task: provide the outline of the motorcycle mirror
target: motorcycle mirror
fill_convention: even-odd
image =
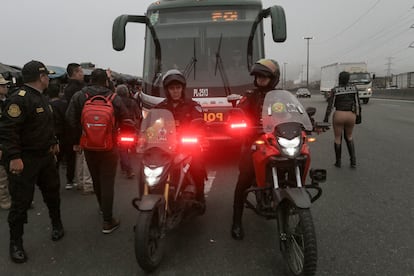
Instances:
[[[231,94],[227,96],[227,101],[232,104],[233,109],[235,106],[236,108],[237,100],[238,102],[241,98],[241,96],[237,94]]]

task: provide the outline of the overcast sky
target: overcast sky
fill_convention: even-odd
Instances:
[[[386,75],[389,67],[394,74],[414,71],[414,0],[283,0],[277,1],[263,0],[264,9],[272,5],[281,5],[286,12],[288,37],[286,42],[275,44],[271,39],[269,20],[265,20],[265,29],[269,35],[266,38],[266,56],[286,65],[288,79],[298,79],[301,71],[306,62],[306,41],[303,37],[314,37],[310,42],[310,76],[311,80],[320,78],[320,66],[336,62],[363,61],[368,62],[368,69],[380,76]],[[65,67],[70,62],[82,62],[91,61],[99,67],[110,68],[118,72],[138,75],[142,75],[143,46],[144,28],[142,24],[129,24],[127,28],[127,40],[126,49],[122,52],[117,52],[112,49],[111,36],[113,20],[120,14],[132,14],[143,15],[151,1],[147,0],[64,0],[2,0],[0,21],[1,31],[0,48],[0,62],[21,66],[31,59],[42,60],[45,64]]]

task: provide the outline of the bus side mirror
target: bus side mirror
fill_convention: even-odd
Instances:
[[[286,25],[286,19],[283,7],[275,5],[270,8],[270,9],[272,25],[272,33],[274,42],[283,42],[285,41],[287,36]]]
[[[113,49],[117,51],[121,51],[124,50],[125,46],[125,40],[126,36],[125,31],[126,24],[129,22],[146,24],[147,20],[146,16],[126,15],[119,15],[115,20],[113,24],[112,31],[112,41]]]

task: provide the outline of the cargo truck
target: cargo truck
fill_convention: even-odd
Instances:
[[[332,64],[321,67],[321,72],[320,93],[327,99],[329,98],[332,88],[338,85],[338,77],[340,72],[345,71],[350,72],[350,83],[355,85],[357,87],[361,101],[366,105],[369,101],[369,100],[372,95],[372,81],[375,77],[375,75],[371,76],[367,69],[367,62],[338,62]]]

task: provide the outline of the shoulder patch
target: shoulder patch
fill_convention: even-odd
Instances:
[[[24,95],[25,97],[26,91],[24,90],[20,90],[18,93],[18,95],[23,97]]]
[[[7,112],[9,116],[14,118],[20,116],[21,112],[21,111],[20,107],[16,104],[11,104],[8,108]]]

